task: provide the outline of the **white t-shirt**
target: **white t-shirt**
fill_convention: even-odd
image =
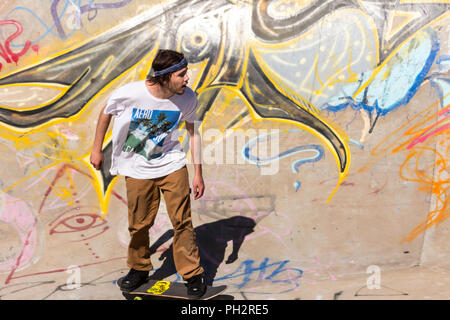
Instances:
[[[198,101],[195,93],[188,87],[182,95],[176,94],[168,99],[159,99],[150,94],[143,80],[126,84],[116,89],[108,100],[104,113],[116,115],[113,123],[112,138],[113,146],[110,173],[114,175],[121,175],[139,179],[151,179],[167,175],[183,167],[186,163],[186,155],[179,142],[178,135],[173,133],[178,131],[179,126],[185,121],[192,123],[197,119],[196,112]]]

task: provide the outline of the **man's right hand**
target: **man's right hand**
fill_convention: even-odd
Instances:
[[[106,107],[105,105],[100,113],[99,118],[97,124],[95,136],[91,154],[90,158],[90,162],[95,169],[99,170],[103,167],[104,157],[102,150],[102,146],[112,115],[103,113]]]
[[[90,162],[93,166],[95,169],[99,170],[102,168],[104,160],[104,157],[103,152],[94,152],[94,150],[91,154],[90,158]]]

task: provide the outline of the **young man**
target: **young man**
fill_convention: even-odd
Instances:
[[[131,238],[129,243],[127,264],[130,270],[123,280],[121,289],[128,291],[135,289],[145,281],[152,267],[150,259],[149,229],[153,225],[159,206],[161,190],[164,197],[169,217],[174,227],[173,250],[174,260],[177,271],[187,282],[188,295],[200,297],[206,288],[203,276],[203,269],[199,263],[199,256],[195,233],[192,225],[188,173],[186,166],[186,156],[177,138],[172,135],[184,121],[190,137],[190,148],[194,162],[195,174],[192,185],[195,200],[200,198],[204,192],[204,186],[200,156],[200,137],[194,128],[198,103],[196,95],[187,85],[189,78],[187,74],[187,62],[182,53],[169,50],[159,50],[155,57],[146,80],[129,83],[115,90],[100,114],[98,122],[90,162],[97,170],[101,169],[104,160],[102,146],[112,115],[115,115],[112,132],[113,146],[110,174],[125,176],[128,202],[129,230]]]

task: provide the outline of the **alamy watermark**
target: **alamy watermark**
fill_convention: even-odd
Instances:
[[[368,277],[366,281],[366,287],[371,290],[376,289],[380,289],[381,287],[381,269],[379,266],[375,265],[371,265],[367,268],[366,273],[368,273],[372,275]]]
[[[70,274],[66,281],[66,289],[71,290],[77,289],[81,287],[81,270],[79,266],[77,265],[72,265],[68,267],[67,268],[65,272]]]
[[[257,166],[260,170],[261,175],[273,175],[279,173],[279,160],[280,152],[279,145],[280,129],[232,129],[220,130],[215,128],[211,128],[202,131],[200,135],[202,143],[201,156],[201,163],[209,165],[233,165],[252,164]],[[173,139],[177,139],[185,134],[186,130],[184,129],[173,135]],[[187,151],[189,144],[185,143],[185,151]],[[198,132],[198,125],[196,122],[196,131]]]

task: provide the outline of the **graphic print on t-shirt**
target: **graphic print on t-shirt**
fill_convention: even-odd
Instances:
[[[162,156],[162,147],[164,140],[170,132],[175,128],[179,121],[181,112],[179,111],[159,110],[143,109],[133,108],[128,134],[122,150],[125,152],[133,152],[141,155],[145,157],[149,160]]]

